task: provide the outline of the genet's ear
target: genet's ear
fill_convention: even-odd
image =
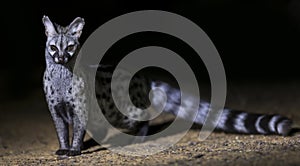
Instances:
[[[78,38],[81,36],[82,30],[84,26],[85,23],[83,18],[77,17],[77,19],[76,17],[68,27],[68,32],[70,35],[75,37]]]
[[[53,24],[48,17],[49,16],[44,16],[42,20],[45,27],[45,32],[46,36],[50,37],[56,34],[57,34],[57,33]]]

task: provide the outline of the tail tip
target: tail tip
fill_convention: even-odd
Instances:
[[[284,119],[286,120],[282,120],[277,126],[277,130],[278,134],[285,136],[288,136],[290,134],[292,127],[292,121],[289,119]]]

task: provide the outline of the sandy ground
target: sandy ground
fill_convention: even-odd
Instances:
[[[37,90],[25,99],[3,103],[0,106],[0,165],[196,165],[200,164],[205,165],[300,165],[300,135],[297,131],[291,137],[273,136],[227,134],[215,132],[204,141],[198,140],[199,129],[191,129],[181,141],[168,149],[153,155],[135,157],[137,156],[121,155],[113,152],[98,145],[92,146],[92,143],[80,156],[65,158],[57,157],[54,153],[58,146],[57,140],[51,119],[42,95],[41,90]],[[253,112],[280,113],[292,118],[295,123],[295,127],[300,127],[300,81],[262,81],[237,81],[229,84],[227,106],[238,109],[247,110]],[[164,138],[163,137],[161,142],[167,142],[176,138],[178,134],[174,134]],[[129,148],[135,147],[140,149],[141,145],[128,145]],[[149,141],[150,145],[156,141]],[[87,136],[86,140],[90,140]]]

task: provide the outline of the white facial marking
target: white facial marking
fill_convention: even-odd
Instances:
[[[58,57],[55,57],[54,59],[57,64],[59,61]]]
[[[50,49],[49,48],[49,52],[51,56],[55,56],[54,55],[56,51],[54,51]]]
[[[75,45],[74,41],[70,40],[69,42],[68,40],[68,46],[71,45]]]
[[[52,40],[49,42],[49,46],[48,51],[52,57],[56,52],[57,51],[55,51],[51,49],[51,45],[55,45],[55,41],[53,40]]]
[[[71,57],[72,55],[73,57],[74,51],[68,51],[68,53]]]

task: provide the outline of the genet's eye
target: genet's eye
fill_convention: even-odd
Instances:
[[[58,50],[56,46],[54,45],[50,45],[50,49],[53,51],[57,51]]]
[[[75,45],[70,45],[68,46],[67,46],[66,50],[69,52],[73,51],[75,47]]]

